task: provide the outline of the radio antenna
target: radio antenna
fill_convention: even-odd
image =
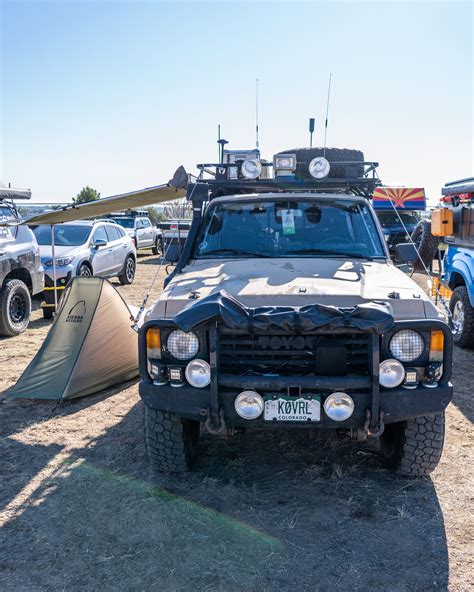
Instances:
[[[328,118],[329,111],[330,95],[331,87],[332,73],[330,73],[329,76],[328,90],[327,99],[327,103],[326,114],[325,125],[324,146],[323,156],[325,156],[327,140]]]
[[[259,150],[259,80],[257,77],[256,82],[256,149]]]

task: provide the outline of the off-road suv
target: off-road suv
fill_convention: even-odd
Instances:
[[[161,471],[187,470],[197,458],[201,430],[217,435],[231,436],[249,428],[332,429],[358,440],[380,437],[382,455],[389,465],[405,475],[418,476],[432,472],[441,457],[444,435],[444,411],[451,399],[452,336],[442,316],[419,286],[392,263],[383,234],[369,200],[378,181],[373,172],[378,163],[366,163],[360,151],[309,150],[284,151],[273,158],[273,178],[269,173],[269,165],[254,157],[237,161],[198,165],[202,171],[215,167],[215,177],[188,186],[194,216],[186,245],[163,293],[151,309],[140,332],[140,393],[145,405],[146,446],[152,466]],[[398,247],[400,260],[414,260],[414,248],[407,243]]]
[[[41,265],[39,248],[33,233],[27,226],[0,226],[0,335],[7,336],[16,336],[25,330],[29,323],[31,311],[31,296],[42,291],[44,286],[44,278],[43,269]],[[16,222],[19,218],[18,212],[10,201],[11,198],[25,198],[24,192],[0,188],[0,222]]]

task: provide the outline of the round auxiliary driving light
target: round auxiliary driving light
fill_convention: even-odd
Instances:
[[[209,385],[211,378],[211,374],[210,365],[206,361],[199,359],[195,359],[188,363],[185,371],[185,375],[187,380],[190,385],[196,388],[203,388]]]
[[[419,358],[423,353],[425,349],[425,343],[423,337],[417,332],[413,330],[407,329],[396,332],[391,339],[389,345],[389,349],[391,354],[394,358],[403,362],[412,362]]]
[[[352,416],[354,409],[354,401],[349,395],[343,392],[335,392],[327,397],[324,403],[324,409],[327,416],[334,421],[344,421]]]
[[[386,388],[394,388],[400,385],[403,381],[405,377],[405,370],[402,364],[398,360],[392,359],[388,359],[381,362],[379,366],[379,384]]]
[[[259,177],[262,171],[262,167],[261,162],[257,159],[247,159],[242,162],[241,169],[241,173],[245,178],[250,179],[255,179]]]
[[[316,157],[310,161],[308,169],[311,176],[316,179],[322,179],[326,178],[329,174],[330,170],[330,164],[326,158],[322,157]]]
[[[264,405],[263,399],[256,391],[242,391],[236,398],[234,402],[234,406],[236,411],[239,416],[245,419],[255,419],[259,417],[263,411]]]
[[[190,332],[187,333],[180,330],[174,330],[169,336],[167,340],[167,347],[170,354],[175,358],[181,360],[186,360],[190,359],[196,355],[199,349],[199,342],[198,338],[194,333]]]

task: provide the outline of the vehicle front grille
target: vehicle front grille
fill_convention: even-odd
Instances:
[[[264,374],[275,374],[283,376],[302,376],[307,375],[338,376],[350,374],[368,374],[369,346],[369,335],[361,333],[342,334],[294,335],[221,333],[219,337],[219,358],[220,372],[237,375],[249,373]]]

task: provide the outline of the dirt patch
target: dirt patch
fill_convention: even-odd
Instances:
[[[447,413],[447,438],[442,462],[431,478],[420,481],[401,480],[382,468],[376,444],[358,445],[309,432],[289,433],[253,432],[227,442],[206,437],[196,470],[184,477],[156,477],[149,472],[143,444],[142,409],[135,381],[86,399],[65,403],[56,409],[53,402],[13,400],[0,405],[2,539],[0,546],[0,589],[5,590],[293,590],[473,590],[472,556],[473,408],[471,370],[474,352],[455,349],[455,401]],[[13,385],[34,354],[51,326],[36,309],[30,329],[18,338],[0,341],[1,391]],[[136,284],[118,288],[130,304],[138,305],[156,269],[156,257],[139,258]]]

